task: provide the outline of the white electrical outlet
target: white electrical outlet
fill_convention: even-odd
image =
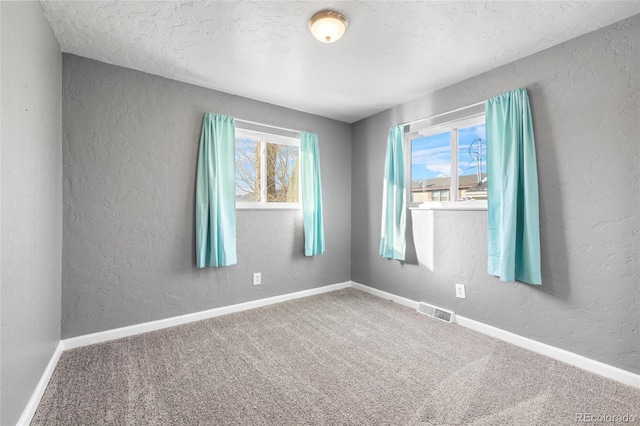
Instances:
[[[259,272],[253,274],[253,285],[260,285],[261,283],[261,273]]]
[[[465,285],[463,284],[455,284],[456,297],[461,298],[466,298],[465,287]]]

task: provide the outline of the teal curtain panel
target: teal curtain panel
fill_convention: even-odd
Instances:
[[[488,185],[488,273],[498,277],[503,281],[518,281],[538,285],[542,284],[540,250],[538,182],[534,135],[527,89],[521,88],[486,101],[487,163]]]
[[[196,264],[199,269],[206,266],[217,267],[237,264],[236,243],[235,169],[235,127],[233,118],[211,113],[206,113],[203,120],[197,167],[196,188]]]
[[[403,143],[403,126],[399,125],[390,128],[388,138],[385,162],[384,177],[382,215],[380,249],[380,256],[403,261],[405,259],[406,237],[406,194]]]
[[[300,176],[301,182],[304,234],[304,250],[305,256],[311,256],[320,255],[325,252],[325,244],[323,218],[321,174],[318,141],[317,134],[308,132],[301,132]]]

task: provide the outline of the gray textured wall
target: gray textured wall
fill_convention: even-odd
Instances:
[[[639,159],[640,14],[629,19],[502,67],[356,123],[353,127],[352,234],[352,280],[416,300],[429,301],[468,317],[636,373],[640,372],[640,299],[638,283],[640,279]],[[414,211],[410,239],[409,261],[403,264],[378,257],[383,170],[387,131],[390,126],[468,105],[522,86],[529,90],[536,137],[539,175],[543,285],[538,287],[520,283],[504,283],[486,274],[486,212],[440,212]],[[467,284],[467,299],[455,299],[455,282]]]
[[[351,129],[347,124],[66,54],[63,58],[64,230],[63,242],[62,334],[65,338],[346,281],[350,279]],[[319,136],[322,175],[326,246],[325,255],[309,258],[303,257],[302,211],[237,211],[238,264],[232,267],[196,269],[194,249],[194,205],[196,161],[203,114],[208,111],[272,125],[316,132]],[[252,272],[262,272],[262,286],[252,286]]]
[[[1,18],[1,173],[2,177],[1,196],[1,316],[2,330],[0,350],[2,391],[0,425],[16,424],[60,340],[60,311],[62,216],[61,74],[61,54],[58,44],[38,2],[0,2]]]

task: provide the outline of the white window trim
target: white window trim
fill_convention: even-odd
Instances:
[[[416,206],[410,206],[409,210],[443,210],[478,211],[486,211],[488,207],[487,200],[476,200],[474,201],[452,202],[435,202],[413,203]]]
[[[235,131],[235,137],[247,137],[253,139],[259,139],[261,144],[261,170],[265,170],[266,166],[266,146],[267,142],[271,142],[283,145],[297,146],[300,151],[300,139],[287,136],[272,134],[272,133],[236,128]],[[299,202],[295,203],[270,203],[266,202],[266,174],[261,174],[261,202],[242,202],[236,201],[236,210],[302,210],[302,201],[301,185],[299,184],[299,191],[298,198]]]
[[[407,180],[408,184],[406,189],[407,207],[411,210],[453,210],[468,211],[475,210],[486,211],[488,204],[486,200],[463,201],[452,201],[446,202],[434,201],[418,203],[416,202],[411,202],[411,167],[412,163],[411,158],[411,141],[419,136],[420,137],[430,136],[450,131],[453,131],[450,145],[452,153],[458,153],[458,132],[453,130],[475,126],[482,123],[486,123],[486,116],[484,111],[467,117],[449,121],[441,124],[422,127],[411,131],[404,134],[405,154],[405,164],[408,164],[407,171]],[[449,194],[457,194],[458,190],[458,173],[452,173]],[[451,164],[451,170],[458,170],[458,155],[452,155]]]

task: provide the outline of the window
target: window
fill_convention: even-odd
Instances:
[[[236,207],[241,208],[300,208],[299,158],[300,140],[295,138],[264,133],[250,130],[236,129],[235,136],[236,190]]]
[[[410,144],[410,172],[409,202],[413,204],[435,202],[487,201],[486,145],[485,116],[483,113],[469,117],[431,126],[413,129],[405,135],[405,141]]]

